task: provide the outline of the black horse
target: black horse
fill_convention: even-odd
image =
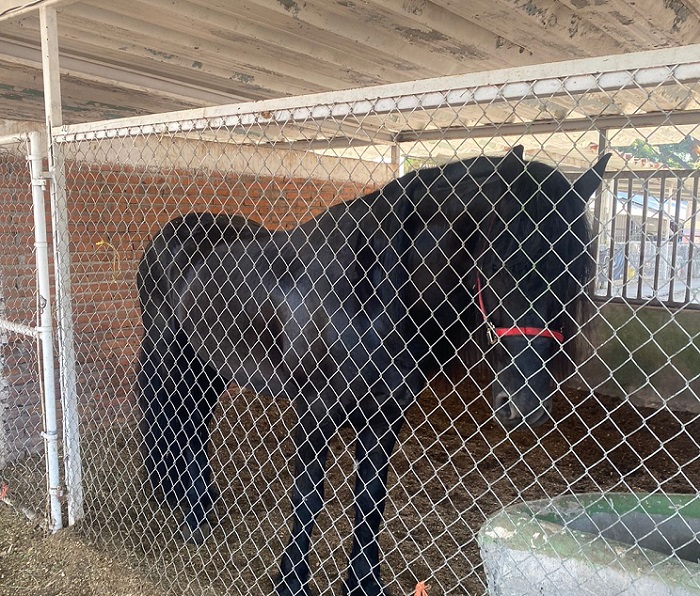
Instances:
[[[215,494],[207,451],[210,421],[219,395],[229,383],[294,400],[296,412],[293,506],[293,525],[275,582],[278,595],[310,595],[308,556],[315,517],[324,503],[324,464],[329,442],[341,426],[349,425],[357,432],[354,536],[344,594],[370,596],[387,593],[381,582],[377,537],[384,510],[389,459],[408,409],[431,377],[448,365],[465,362],[469,345],[479,344],[478,357],[486,356],[496,375],[492,390],[495,415],[506,428],[539,425],[550,418],[554,363],[575,342],[577,301],[591,276],[590,238],[586,203],[600,183],[608,155],[572,184],[558,171],[539,162],[524,162],[520,146],[501,158],[484,156],[406,174],[374,193],[333,207],[294,230],[271,232],[241,217],[195,213],[170,221],[152,241],[140,263],[138,285],[145,331],[140,356],[139,388],[143,417],[145,464],[151,486],[161,491],[168,504],[184,508],[183,534],[197,544],[205,538]]]

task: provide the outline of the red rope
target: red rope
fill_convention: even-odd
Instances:
[[[496,338],[515,336],[538,337],[552,338],[560,343],[564,342],[564,335],[560,332],[545,328],[529,327],[522,327],[514,326],[510,328],[498,328],[488,321],[482,296],[482,290],[480,277],[477,273],[477,293],[478,305],[484,321],[489,331],[495,336],[494,343]]]
[[[525,327],[514,327],[512,328],[495,328],[495,332],[498,337],[516,336],[517,335],[533,337],[545,337],[554,339],[561,343],[564,341],[563,333],[545,328]]]

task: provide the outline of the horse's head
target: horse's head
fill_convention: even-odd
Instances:
[[[521,151],[513,151],[499,164],[498,173],[504,184],[504,191],[495,203],[493,211],[482,223],[482,246],[475,273],[476,301],[492,345],[490,361],[496,375],[493,390],[493,407],[498,420],[509,429],[524,424],[535,427],[549,419],[551,413],[555,362],[572,352],[577,324],[575,316],[576,306],[591,276],[593,262],[590,255],[591,234],[587,220],[587,202],[600,184],[609,156],[605,156],[572,184],[557,170],[539,162],[523,162]]]
[[[388,186],[384,195],[393,198],[387,214],[381,213],[383,235],[375,235],[383,244],[373,240],[370,262],[379,254],[378,280],[388,271],[392,283],[380,283],[375,295],[383,298],[382,309],[397,305],[395,288],[401,288],[402,304],[410,316],[404,317],[400,307],[394,315],[427,376],[433,374],[443,366],[457,363],[456,354],[468,368],[484,357],[472,331],[482,324],[493,339],[486,358],[495,373],[493,404],[497,418],[509,429],[524,423],[533,427],[547,420],[551,412],[554,374],[572,362],[583,290],[591,278],[593,262],[590,254],[591,234],[587,219],[587,201],[600,185],[609,156],[603,157],[596,165],[571,184],[561,172],[542,163],[523,161],[523,147],[516,147],[503,158],[483,156],[409,174]]]

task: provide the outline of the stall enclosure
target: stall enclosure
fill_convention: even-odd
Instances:
[[[700,47],[483,73],[400,85],[220,107],[148,117],[51,128],[52,155],[62,167],[52,173],[66,195],[54,211],[63,233],[54,235],[56,255],[68,255],[70,309],[76,392],[82,462],[80,530],[105,548],[145,568],[173,593],[225,593],[234,584],[247,593],[268,594],[289,529],[293,412],[291,402],[232,386],[222,395],[212,425],[211,464],[219,493],[210,538],[199,547],[182,542],[177,531],[183,514],[152,501],[144,484],[138,402],[134,385],[141,327],[136,285],[137,265],[150,238],[172,218],[197,210],[244,216],[271,230],[290,230],[334,205],[377,190],[406,171],[481,155],[500,156],[522,144],[526,159],[549,163],[573,181],[605,153],[613,154],[602,187],[588,202],[597,272],[586,294],[594,319],[575,336],[583,354],[572,373],[556,385],[553,421],[536,430],[507,432],[493,417],[488,392],[494,375],[487,356],[454,374],[438,374],[412,409],[391,462],[385,525],[380,537],[385,580],[394,593],[408,593],[419,580],[428,580],[438,594],[478,594],[487,591],[474,535],[487,516],[512,503],[591,491],[638,491],[698,494],[700,478],[698,267],[698,152],[694,140],[700,137]],[[352,435],[342,432],[331,445],[325,504],[313,540],[311,583],[316,593],[337,593],[346,570],[346,544],[351,533]],[[7,304],[9,287],[21,287],[3,271],[2,290]],[[2,473],[9,476],[17,465],[8,461]],[[26,470],[17,483],[30,481]]]

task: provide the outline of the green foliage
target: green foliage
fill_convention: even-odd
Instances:
[[[645,139],[636,139],[631,145],[614,147],[615,150],[622,154],[631,154],[634,158],[645,159],[659,163],[669,168],[682,169],[700,169],[700,141],[690,136],[686,136],[683,140],[677,143],[672,143],[652,145]]]

